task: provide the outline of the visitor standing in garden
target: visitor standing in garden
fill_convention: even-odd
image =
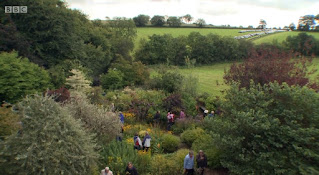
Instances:
[[[206,167],[207,167],[207,158],[203,151],[201,149],[196,157],[197,166],[198,170],[198,174],[203,175]]]
[[[215,114],[213,109],[210,114],[209,113],[208,117],[214,117]]]
[[[193,151],[189,151],[189,154],[186,155],[184,161],[184,174],[187,175],[193,175],[194,173],[194,155]]]
[[[120,121],[121,121],[123,125],[124,123],[124,116],[122,112],[120,110],[119,115]]]
[[[139,137],[137,132],[134,137],[134,149],[141,150],[143,146],[142,145],[141,139]]]
[[[155,115],[154,116],[154,122],[157,126],[159,124],[160,116],[160,111],[157,111]]]
[[[146,134],[143,140],[143,146],[145,147],[142,147],[146,149],[146,153],[150,147],[151,141],[151,137],[147,131]]]
[[[173,118],[174,116],[170,114],[172,113],[168,112],[167,117],[168,122],[167,129],[169,132],[171,129],[171,127],[173,124],[174,119]]]
[[[181,110],[180,113],[180,117],[178,118],[182,119],[185,119],[185,114],[183,110]]]
[[[138,175],[138,173],[136,169],[131,162],[129,162],[127,168],[126,166],[126,170],[124,171],[126,171],[126,175]]]
[[[208,112],[208,110],[204,110],[204,113],[203,118],[205,118],[207,116]]]
[[[101,171],[101,175],[113,175],[113,172],[108,168],[110,167],[104,167],[106,168]]]

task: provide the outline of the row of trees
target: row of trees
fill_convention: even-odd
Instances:
[[[165,25],[163,24],[167,24],[171,27],[178,27],[182,25],[183,21],[187,22],[185,23],[190,23],[194,19],[191,15],[187,14],[187,15],[181,17],[173,16],[168,17],[164,16],[156,15],[151,18],[147,15],[146,15],[141,14],[136,17],[133,18],[133,22],[134,21],[136,26],[138,27],[142,27],[146,26],[149,22],[154,26],[155,26],[159,27]],[[204,19],[199,19],[197,20],[196,20],[195,24],[200,27],[203,27],[206,23]]]
[[[251,58],[259,54],[258,49],[262,47],[269,48],[276,47],[282,52],[289,52],[291,49],[295,54],[306,56],[319,55],[319,41],[312,36],[302,33],[297,36],[290,36],[283,43],[267,47],[265,45],[261,46],[255,46],[251,41],[243,40],[245,39],[237,40],[227,36],[222,37],[218,35],[211,34],[204,36],[197,32],[193,32],[186,36],[180,36],[175,38],[168,34],[162,35],[153,35],[149,37],[149,40],[141,40],[140,48],[135,52],[135,58],[146,64],[155,64],[182,65],[187,65],[191,62],[195,64],[209,64],[214,62],[223,61],[239,60],[246,58]]]

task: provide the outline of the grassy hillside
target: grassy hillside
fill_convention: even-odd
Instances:
[[[281,43],[282,41],[287,40],[285,39],[289,36],[295,36],[299,34],[300,33],[302,32],[292,31],[294,32],[290,31],[292,32],[287,32],[277,33],[265,36],[254,40],[253,42],[256,44],[266,43],[270,43],[274,41],[272,40],[276,40]],[[312,35],[317,39],[319,39],[319,32],[307,32],[307,34]]]
[[[140,39],[144,38],[147,39],[149,35],[150,36],[154,34],[162,35],[165,34],[170,34],[174,37],[177,37],[181,35],[185,35],[185,36],[191,33],[192,32],[199,32],[203,35],[206,35],[210,33],[217,34],[223,36],[231,36],[231,37],[244,35],[248,33],[237,33],[242,29],[221,29],[201,28],[152,28],[146,27],[148,28],[137,28],[137,36],[135,40],[135,44],[136,48],[140,45],[139,44]]]

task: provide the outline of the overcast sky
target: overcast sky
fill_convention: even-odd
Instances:
[[[79,10],[88,15],[89,19],[103,19],[107,16],[111,18],[116,17],[125,17],[132,18],[140,14],[145,14],[151,17],[155,15],[180,16],[189,14],[196,19],[203,18],[207,24],[220,25],[226,25],[237,26],[242,25],[246,28],[249,24],[258,27],[260,18],[267,21],[267,27],[282,27],[293,22],[297,25],[299,17],[305,15],[312,14],[314,15],[319,14],[319,0],[65,0],[70,8]]]

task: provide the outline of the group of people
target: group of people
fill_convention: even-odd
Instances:
[[[133,139],[134,141],[134,149],[139,150],[146,150],[146,152],[148,151],[151,145],[151,137],[147,131],[143,140],[142,142],[138,134],[139,133],[136,133]]]
[[[193,175],[194,173],[194,155],[193,151],[189,151],[189,154],[187,154],[184,160],[184,174],[189,175]],[[203,175],[206,167],[207,167],[207,158],[203,151],[201,149],[196,157],[197,168],[198,174]]]
[[[126,175],[138,175],[138,173],[136,169],[131,162],[129,162],[125,170]],[[101,175],[113,175],[113,173],[110,169],[109,167],[105,167],[105,169],[101,170]]]

